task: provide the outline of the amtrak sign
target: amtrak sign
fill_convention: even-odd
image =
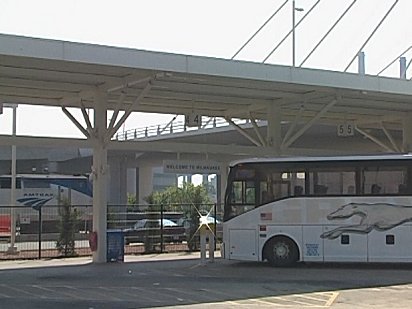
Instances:
[[[221,164],[216,162],[207,160],[207,161],[175,160],[163,160],[163,173],[198,174],[221,174]]]

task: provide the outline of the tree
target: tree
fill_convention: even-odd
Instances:
[[[177,187],[175,186],[166,188],[164,191],[158,192],[152,192],[149,196],[145,198],[145,201],[149,203],[152,208],[162,204],[165,211],[180,211],[184,213],[186,225],[188,245],[189,249],[193,250],[197,248],[198,237],[196,237],[199,225],[199,219],[200,213],[205,216],[209,211],[212,206],[212,202],[208,195],[205,187],[201,185],[196,186],[191,183],[183,183],[183,187]]]
[[[59,209],[60,216],[60,220],[58,226],[59,234],[59,238],[56,243],[56,247],[61,254],[66,257],[69,256],[76,256],[75,247],[75,233],[79,225],[80,221],[80,215],[77,211],[77,209],[72,209],[70,202],[66,199],[61,199],[61,206]]]
[[[204,204],[208,204],[212,203],[212,202],[208,195],[205,187],[201,185],[196,186],[191,183],[183,183],[183,187],[172,186],[167,188],[163,191],[155,191],[145,198],[145,201],[150,204],[165,205],[177,205],[192,204],[197,205]]]

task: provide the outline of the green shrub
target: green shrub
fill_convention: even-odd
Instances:
[[[75,234],[78,229],[80,222],[80,215],[77,211],[77,209],[73,209],[71,205],[67,199],[63,199],[61,202],[61,206],[59,209],[60,216],[60,220],[58,224],[59,237],[56,243],[56,247],[61,254],[66,257],[76,255],[75,248]]]

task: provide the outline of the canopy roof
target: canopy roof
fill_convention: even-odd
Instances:
[[[294,119],[299,114],[301,118],[314,116],[333,100],[337,99],[336,104],[331,104],[319,118],[318,122],[329,123],[345,120],[352,120],[358,123],[377,123],[383,121],[399,124],[405,113],[412,111],[412,82],[408,80],[302,68],[175,54],[33,38],[0,34],[0,97],[3,101],[11,103],[93,108],[95,89],[106,90],[108,94],[109,108],[127,110],[145,87],[150,79],[152,87],[134,107],[132,111],[161,113],[184,114],[195,112],[203,115],[248,118],[250,114],[259,119],[266,119],[266,109],[271,104],[281,104],[282,121]]]

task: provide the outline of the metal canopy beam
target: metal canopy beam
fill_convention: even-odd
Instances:
[[[235,123],[228,117],[225,118],[225,119],[231,126],[243,136],[247,138],[250,141],[257,146],[263,146],[263,144],[258,141],[247,133],[245,130]]]
[[[296,133],[283,143],[282,142],[281,148],[284,149],[288,148],[288,147],[300,137],[302,136],[305,131],[306,131],[320,118],[333,106],[338,102],[338,99],[333,99],[330,103],[326,105],[319,111],[315,117],[314,117],[299,130]]]
[[[153,141],[148,142],[140,141],[111,141],[107,146],[107,151],[121,151],[146,152],[182,153],[182,149],[185,149],[184,153],[191,154],[217,154],[253,157],[269,156],[273,158],[273,149],[264,147],[233,145],[216,145],[195,143],[175,142]],[[53,138],[25,136],[18,136],[14,138],[10,136],[0,135],[0,146],[10,146],[14,143],[17,147],[24,146],[42,147],[49,148],[64,147],[91,148],[90,141],[83,139]],[[315,149],[305,148],[296,148],[290,147],[281,154],[284,155],[302,155],[302,153],[309,155],[313,155],[332,154],[336,155],[343,154],[352,154],[351,150],[338,150],[319,147]]]
[[[256,120],[251,113],[249,113],[249,117],[252,124],[254,130],[262,146],[267,146],[267,144],[265,140],[261,134],[259,130],[259,128],[256,122]]]
[[[391,148],[383,142],[378,139],[378,138],[373,136],[369,133],[363,130],[356,126],[355,129],[361,134],[375,143],[384,149],[385,151],[393,153],[396,152],[395,150]]]

